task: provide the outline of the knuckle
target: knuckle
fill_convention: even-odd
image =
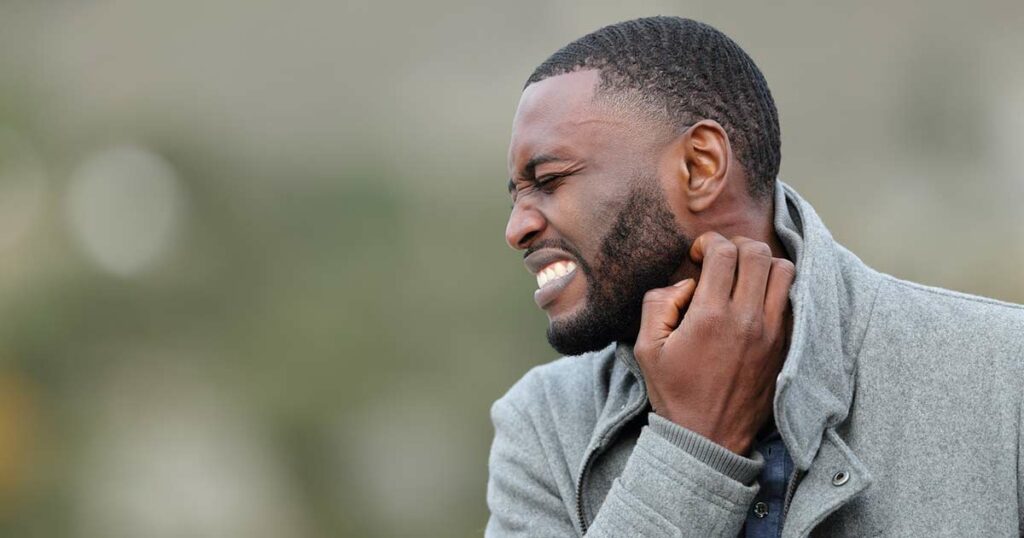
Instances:
[[[648,291],[644,296],[642,302],[645,307],[660,307],[664,305],[674,304],[675,298],[673,290],[656,289]]]
[[[718,245],[730,242],[719,233],[714,231],[709,231],[703,233],[696,238],[691,249],[691,255],[700,258],[708,258]]]
[[[647,363],[652,355],[652,345],[645,340],[639,338],[634,347],[634,354],[635,356],[641,364]]]
[[[742,245],[742,244],[756,241],[746,236],[735,235],[729,238],[730,241],[738,246]]]
[[[795,265],[789,260],[782,258],[773,258],[772,263],[772,270],[779,271],[789,276],[795,276]]]
[[[709,231],[704,233],[699,236],[699,240],[703,241],[707,245],[711,245],[718,242],[725,241],[725,238],[720,233],[713,231]]]
[[[736,245],[730,241],[723,239],[721,241],[713,243],[709,249],[709,257],[718,257],[736,259],[738,256],[738,249]]]
[[[705,336],[719,333],[726,327],[728,317],[724,309],[710,304],[699,312],[688,314],[693,318],[694,327],[697,332]]]
[[[665,300],[667,294],[667,290],[660,288],[657,288],[646,291],[642,300],[646,303],[651,302],[661,302]]]
[[[738,244],[737,248],[743,257],[748,258],[758,258],[767,260],[772,258],[772,253],[770,247],[765,243],[758,241],[748,240]]]
[[[763,331],[763,322],[760,316],[752,313],[744,313],[737,316],[736,321],[738,333],[742,336],[748,338],[756,338],[761,336]]]

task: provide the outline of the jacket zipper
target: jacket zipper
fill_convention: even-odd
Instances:
[[[603,449],[603,445],[598,445],[587,457],[581,474],[579,483],[577,487],[576,497],[577,503],[577,517],[584,536],[589,528],[584,514],[583,501],[583,496],[584,483],[589,472],[592,463],[596,454]]]
[[[800,469],[794,469],[790,476],[785,497],[782,518],[783,524],[788,513],[792,499],[794,495],[800,475]]]

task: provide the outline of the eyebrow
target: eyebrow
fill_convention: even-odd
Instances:
[[[524,165],[524,176],[530,178],[534,177],[536,167],[547,163],[567,160],[565,158],[552,154],[545,153],[534,156]],[[511,194],[515,189],[515,182],[513,178],[510,178],[508,184],[508,189]]]

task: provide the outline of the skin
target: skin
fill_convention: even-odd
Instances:
[[[713,120],[703,120],[683,130],[603,98],[594,99],[599,72],[587,70],[552,77],[529,86],[522,95],[513,123],[509,160],[513,205],[505,235],[510,247],[530,253],[536,246],[556,245],[547,253],[587,263],[598,258],[602,241],[635,186],[622,178],[638,178],[637,170],[645,170],[662,193],[681,234],[696,238],[669,280],[677,284],[649,290],[644,297],[638,326],[624,328],[622,340],[635,341],[634,351],[643,373],[654,412],[741,455],[747,455],[757,434],[770,419],[776,379],[783,363],[790,329],[788,291],[796,273],[771,225],[772,200],[754,200],[748,194],[746,173],[732,151],[726,131]],[[568,284],[543,306],[552,325],[566,322],[586,309],[588,275],[578,270]],[[571,245],[573,254],[556,246]]]
[[[568,238],[585,260],[597,259],[602,237],[624,207],[632,186],[620,179],[634,176],[637,161],[649,161],[656,156],[657,147],[629,118],[593,104],[591,98],[597,73],[589,71],[585,74],[560,76],[567,84],[541,82],[530,86],[524,93],[514,120],[509,158],[513,205],[506,232],[507,243],[514,248],[525,251],[534,243],[547,239]],[[581,309],[587,288],[583,278],[576,278],[555,302],[545,309],[552,323],[570,317]],[[544,185],[552,187],[550,193],[531,182],[553,176],[562,176]],[[545,160],[530,170],[529,161],[538,158]]]

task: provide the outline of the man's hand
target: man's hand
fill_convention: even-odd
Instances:
[[[670,287],[650,290],[644,297],[641,325],[634,351],[644,375],[652,407],[656,413],[738,454],[747,455],[757,433],[771,415],[776,379],[784,361],[787,344],[788,291],[795,275],[794,265],[788,260],[773,257],[770,248],[764,243],[741,237],[730,240],[713,231],[697,237],[690,251],[691,258],[702,265],[699,284],[690,278]]]

